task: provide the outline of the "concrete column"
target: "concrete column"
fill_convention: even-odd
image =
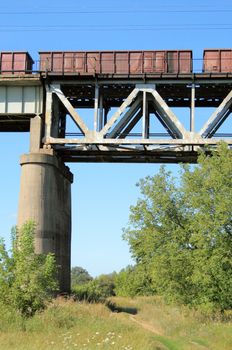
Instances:
[[[51,151],[42,151],[39,153],[32,153],[22,155],[20,163],[22,167],[21,172],[21,178],[18,217],[18,224],[19,228],[26,221],[30,219],[34,220],[36,224],[35,241],[35,251],[38,253],[46,253],[51,252],[55,254],[56,260],[59,266],[59,280],[61,292],[70,292],[70,268],[71,246],[71,184],[73,180],[73,175],[69,170]]]

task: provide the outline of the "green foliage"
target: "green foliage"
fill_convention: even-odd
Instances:
[[[101,295],[102,294],[104,298],[106,298],[110,296],[114,296],[115,294],[115,290],[114,292],[115,286],[115,279],[116,273],[114,272],[110,274],[103,274],[95,278],[95,283],[101,291]]]
[[[138,264],[144,266],[151,281],[152,288],[169,299],[179,301],[187,304],[198,305],[213,310],[217,307],[221,310],[232,308],[231,292],[232,288],[232,172],[232,152],[222,143],[210,158],[203,153],[199,157],[197,166],[192,167],[185,166],[180,173],[178,181],[172,177],[170,172],[161,167],[159,174],[152,177],[148,177],[140,181],[139,186],[143,197],[139,199],[136,205],[131,207],[130,223],[124,233],[124,237],[129,243],[132,254]]]
[[[77,299],[79,301],[84,301],[92,303],[103,302],[105,301],[105,298],[101,295],[101,291],[98,287],[94,282],[95,281],[92,281],[87,284],[81,285],[75,285],[77,286],[73,287],[72,292],[76,300]]]
[[[137,295],[151,295],[155,292],[151,284],[151,280],[146,270],[146,266],[142,264],[138,264],[135,266],[128,266],[124,269],[119,272],[115,277],[115,295],[124,297],[127,296],[133,297]]]
[[[113,273],[114,274],[105,275],[101,275],[86,284],[78,285],[74,286],[72,290],[75,296],[78,300],[84,300],[88,302],[103,302],[105,301],[107,297],[115,295],[114,290],[115,287],[114,282],[115,274]]]
[[[18,233],[16,230],[12,233],[12,249],[11,254],[6,251],[6,248],[3,239],[0,244],[0,303],[4,305],[9,305],[20,312],[24,316],[32,316],[35,312],[45,308],[46,302],[50,300],[54,292],[58,290],[58,286],[56,278],[57,270],[54,256],[51,254],[45,255],[39,254],[35,254],[34,249],[34,234],[35,226],[33,222],[27,222]]]
[[[82,285],[87,283],[93,279],[88,272],[88,271],[81,267],[77,266],[76,267],[72,267],[71,272],[71,283],[72,287],[76,286],[77,285]]]

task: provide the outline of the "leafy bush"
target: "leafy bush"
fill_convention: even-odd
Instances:
[[[100,302],[104,302],[105,298],[104,297],[101,293],[101,291],[96,284],[92,281],[87,284],[81,285],[77,285],[74,287],[73,288],[72,293],[74,294],[74,298],[78,300],[79,301],[84,301],[92,303]]]
[[[115,295],[114,290],[115,285],[114,284],[114,274],[109,274],[111,275],[102,275],[98,277],[86,284],[78,285],[74,286],[72,290],[73,293],[77,300],[84,300],[88,302],[103,302],[105,301],[107,297]]]
[[[134,266],[128,266],[120,271],[115,277],[115,295],[124,297],[128,296],[133,297],[137,295],[151,295],[156,292],[152,286],[150,277],[146,270],[146,267],[141,264],[138,264]]]
[[[0,243],[0,303],[4,305],[9,305],[26,317],[31,316],[36,312],[44,308],[47,303],[58,289],[58,285],[56,277],[57,271],[54,255],[50,254],[46,255],[39,254],[35,254],[34,249],[34,238],[35,224],[32,222],[26,222],[20,230],[21,231],[14,230],[12,233],[12,249],[8,254],[3,239]]]

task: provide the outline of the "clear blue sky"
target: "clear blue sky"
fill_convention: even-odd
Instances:
[[[38,51],[55,50],[120,50],[193,49],[195,59],[202,58],[203,48],[231,48],[232,20],[231,22],[232,8],[231,1],[199,0],[192,1],[152,0],[85,1],[71,0],[41,0],[35,3],[30,0],[9,0],[0,5],[0,32],[1,36],[0,51],[28,50],[34,59],[38,60]],[[93,276],[119,270],[132,262],[127,244],[121,240],[122,228],[127,224],[130,205],[135,203],[139,195],[138,189],[135,185],[139,178],[157,173],[160,165],[94,164],[71,164],[70,168],[76,178],[72,187],[72,215],[73,219],[72,232],[72,265],[85,267]],[[1,149],[0,156],[1,165],[0,180],[1,205],[0,216],[1,220],[0,233],[9,245],[9,236],[11,228],[16,222],[20,176],[19,156],[28,151],[28,134],[16,134],[0,134]],[[201,69],[203,62],[196,60],[195,69]],[[176,173],[177,166],[168,166]]]

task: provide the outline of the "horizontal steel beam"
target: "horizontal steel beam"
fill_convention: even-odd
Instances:
[[[211,138],[209,139],[199,138],[193,139],[195,138],[183,139],[98,139],[94,139],[82,138],[78,139],[56,138],[51,137],[45,141],[50,144],[60,144],[67,145],[65,144],[88,145],[187,145],[216,145],[223,141],[229,145],[232,145],[232,139],[215,139]]]
[[[177,75],[165,74],[159,74],[153,75],[149,74],[143,75],[113,75],[110,77],[106,77],[106,75],[95,75],[92,77],[86,76],[86,77],[78,75],[70,77],[71,76],[64,76],[62,80],[59,76],[55,76],[49,77],[49,81],[55,82],[59,84],[66,85],[75,84],[73,85],[89,84],[97,82],[99,85],[110,84],[139,84],[145,80],[147,84],[193,84],[191,83],[200,84],[206,84],[219,83],[232,84],[232,74],[223,74],[201,73],[197,74],[196,73],[192,74]]]
[[[43,91],[41,86],[16,86],[0,85],[0,114],[22,114],[20,115],[27,114],[41,114],[43,111]]]
[[[11,86],[43,86],[42,80],[40,74],[13,74],[15,75],[9,74],[3,74],[1,75],[0,76],[0,86],[4,85]]]
[[[146,151],[148,150],[139,151],[135,150],[122,152],[120,154],[117,150],[115,151],[100,151],[96,152],[90,151],[81,151],[77,153],[73,150],[61,152],[60,154],[63,160],[67,162],[90,162],[94,163],[98,162],[121,163],[187,163],[197,163],[198,152],[194,149],[190,150],[183,150],[170,150],[165,152],[162,150]]]

